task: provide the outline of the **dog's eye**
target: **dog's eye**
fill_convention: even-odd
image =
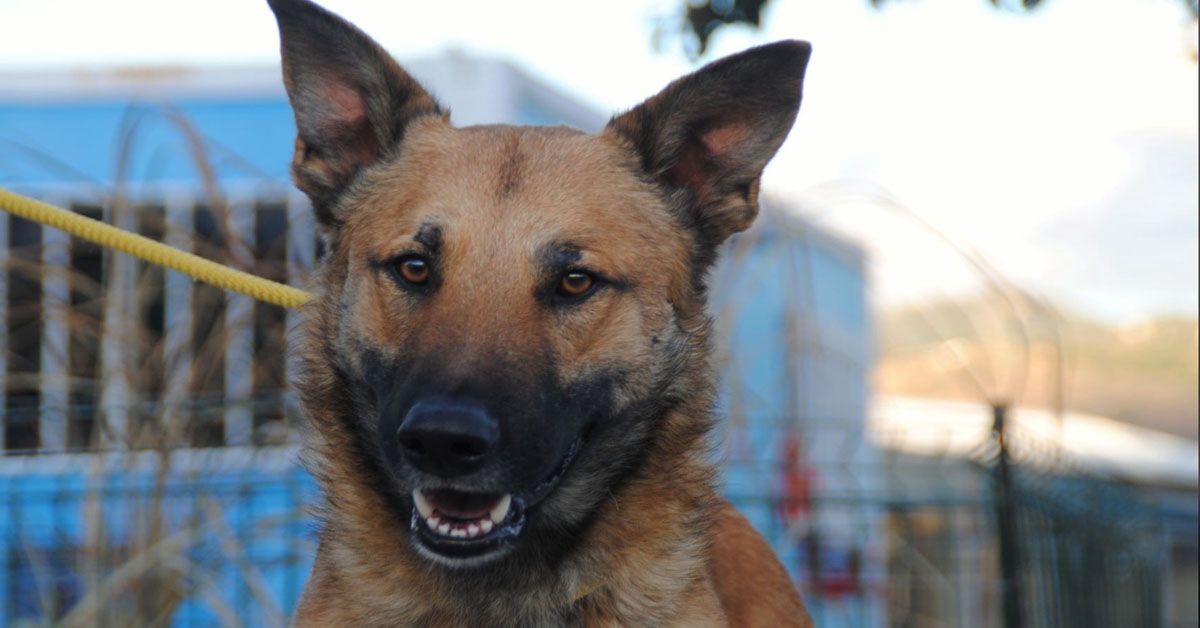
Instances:
[[[564,275],[561,279],[557,287],[557,295],[564,297],[577,297],[583,295],[591,290],[594,286],[596,282],[594,277],[589,273],[578,271],[573,271]]]
[[[404,258],[398,261],[395,266],[397,274],[406,282],[413,285],[423,285],[428,281],[430,274],[430,268],[429,264],[425,259],[415,256]]]

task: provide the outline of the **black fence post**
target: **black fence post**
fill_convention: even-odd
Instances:
[[[1007,405],[998,403],[993,406],[993,435],[998,445],[996,496],[997,522],[998,526],[1004,624],[1005,628],[1022,628],[1023,624],[1022,617],[1019,550],[1017,538],[1017,525],[1014,504],[1009,453],[1006,436]]]

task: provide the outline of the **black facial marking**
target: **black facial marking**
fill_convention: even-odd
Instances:
[[[538,258],[542,266],[550,272],[561,272],[568,269],[582,260],[581,247],[569,242],[554,242],[543,246],[539,251]]]
[[[498,196],[502,199],[506,199],[514,195],[519,188],[524,175],[525,165],[525,157],[519,147],[519,141],[516,135],[511,135],[506,142],[505,151],[506,157],[499,168],[499,185]]]
[[[602,502],[606,491],[563,497],[556,491],[561,484],[572,481],[613,486],[637,466],[653,431],[642,413],[650,408],[619,409],[613,406],[616,392],[627,375],[617,371],[599,371],[569,383],[559,382],[553,358],[539,359],[540,368],[520,367],[501,357],[477,361],[468,374],[452,366],[444,354],[422,354],[418,347],[406,347],[398,353],[405,358],[393,359],[369,348],[359,347],[362,369],[348,382],[355,411],[345,418],[361,458],[369,461],[363,471],[388,498],[389,509],[405,523],[414,517],[409,496],[414,489],[451,490],[480,494],[512,494],[521,528],[499,554],[517,552],[552,559],[569,550],[587,514]],[[409,464],[397,436],[399,425],[415,404],[431,399],[466,400],[497,418],[500,432],[495,451],[478,470],[456,478],[435,477]],[[422,545],[423,535],[413,535],[413,542]],[[436,551],[437,544],[425,544],[425,551]],[[480,543],[488,551],[496,550],[494,544]]]
[[[422,245],[431,253],[437,253],[441,247],[443,240],[443,232],[439,225],[432,223],[424,223],[419,229],[413,240]]]
[[[397,521],[403,521],[409,510],[401,495],[394,490],[394,481],[375,439],[373,426],[360,418],[372,414],[376,411],[368,395],[370,374],[376,372],[376,365],[381,363],[377,353],[362,350],[365,376],[358,376],[330,361],[332,372],[338,384],[333,389],[333,395],[337,397],[335,405],[344,409],[339,418],[343,426],[351,436],[350,445],[353,451],[346,458],[355,462],[357,471],[371,489],[383,499],[384,506]],[[336,499],[337,492],[326,492],[331,500]],[[319,403],[326,403],[331,400],[323,399]],[[313,470],[320,474],[320,466]]]

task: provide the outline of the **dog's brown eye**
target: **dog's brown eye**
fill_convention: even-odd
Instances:
[[[587,273],[577,271],[568,273],[561,278],[558,288],[558,293],[562,296],[566,296],[570,297],[582,295],[591,289],[595,283],[594,277]]]
[[[398,263],[397,268],[400,275],[406,282],[416,285],[424,284],[428,280],[430,273],[429,265],[427,261],[418,257],[413,257],[402,260]]]

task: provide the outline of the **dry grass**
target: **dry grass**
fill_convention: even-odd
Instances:
[[[105,251],[102,277],[70,267],[40,262],[58,244],[9,251],[2,268],[9,282],[25,280],[70,287],[64,295],[50,292],[26,304],[9,302],[10,337],[60,320],[71,338],[39,347],[42,358],[67,367],[7,372],[5,387],[62,391],[61,404],[83,392],[95,396],[87,403],[71,402],[71,425],[95,425],[84,442],[77,432],[67,446],[95,452],[84,471],[85,496],[59,496],[82,524],[77,533],[58,530],[62,547],[75,548],[68,557],[52,556],[43,542],[18,542],[21,559],[30,566],[37,599],[19,601],[37,606],[39,618],[23,618],[20,626],[101,627],[149,627],[178,625],[177,614],[186,600],[202,607],[222,626],[244,626],[250,604],[256,626],[286,626],[285,602],[276,598],[246,551],[248,545],[277,540],[303,516],[299,503],[288,516],[257,520],[251,528],[234,529],[229,522],[237,505],[224,490],[203,485],[205,469],[178,469],[176,452],[206,438],[195,423],[206,415],[196,396],[223,374],[232,331],[252,325],[252,308],[231,309],[228,298],[193,289],[194,299],[211,301],[211,312],[220,322],[208,334],[187,339],[196,349],[183,356],[172,352],[167,324],[147,324],[149,310],[164,308],[164,270]],[[131,108],[121,125],[116,184],[104,196],[72,200],[104,208],[104,220],[161,234],[183,234],[196,252],[246,270],[263,270],[253,257],[254,247],[235,226],[234,211],[221,193],[203,136],[176,110],[169,108]],[[130,194],[129,163],[139,145],[141,124],[152,117],[167,121],[178,133],[194,165],[200,198],[215,218],[219,245],[193,237],[191,224],[170,224],[160,206],[144,204],[145,190]],[[19,368],[13,341],[8,343],[9,369]],[[53,400],[43,396],[39,412],[46,412]],[[219,418],[225,406],[218,398],[214,415]],[[228,591],[231,573],[240,590]],[[311,547],[297,547],[297,554],[311,553]],[[179,495],[191,485],[196,493]],[[65,592],[64,577],[74,582]],[[257,478],[248,472],[247,486]]]

